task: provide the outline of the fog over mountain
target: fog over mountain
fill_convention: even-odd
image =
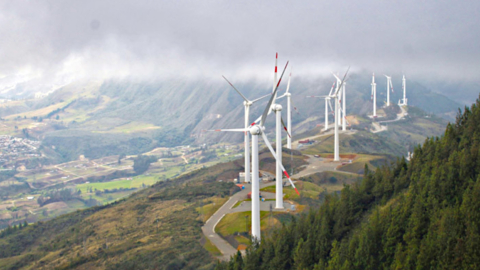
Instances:
[[[34,79],[29,87],[44,85],[52,88],[80,79],[134,78],[143,80],[181,78],[221,83],[221,74],[237,79],[255,79],[270,85],[275,51],[280,53],[280,66],[290,59],[296,77],[329,76],[330,70],[343,72],[351,64],[352,72],[405,73],[409,79],[418,81],[461,102],[470,103],[477,96],[480,53],[478,49],[480,26],[480,2],[472,0],[455,2],[449,1],[276,1],[210,1],[1,1],[0,6],[0,33],[2,40],[0,51],[0,93],[12,89],[21,91],[16,84]],[[464,85],[467,90],[460,94],[445,85]]]

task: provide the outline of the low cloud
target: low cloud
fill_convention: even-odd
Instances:
[[[280,1],[176,1],[111,1],[10,1],[0,4],[0,33],[2,37],[0,75],[7,76],[22,74],[47,77],[68,76],[75,78],[167,78],[175,76],[221,80],[220,74],[233,75],[237,78],[270,78],[275,52],[280,52],[280,67],[289,59],[297,75],[307,77],[328,74],[330,70],[344,71],[349,64],[356,70],[368,70],[386,73],[401,72],[431,79],[439,78],[453,80],[478,80],[480,53],[478,49],[480,26],[480,2],[472,0],[456,2],[445,1]]]

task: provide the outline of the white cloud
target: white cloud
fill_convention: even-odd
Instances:
[[[141,78],[183,76],[219,80],[221,74],[233,75],[237,78],[251,77],[262,78],[271,73],[275,51],[280,53],[280,67],[289,59],[297,75],[305,77],[322,74],[328,75],[330,70],[343,71],[349,64],[355,69],[376,70],[380,72],[405,72],[431,78],[442,77],[454,79],[478,80],[480,53],[478,49],[480,26],[480,1],[375,1],[371,0],[349,1],[143,1],[91,1],[17,1],[3,2],[0,7],[0,34],[2,38],[0,49],[0,74],[16,74],[26,69],[47,76],[100,77],[137,77]]]

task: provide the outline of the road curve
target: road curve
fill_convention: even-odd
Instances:
[[[215,227],[225,215],[231,212],[231,208],[239,201],[244,200],[249,192],[251,191],[251,185],[246,184],[244,189],[236,193],[230,197],[228,201],[219,208],[206,222],[202,228],[202,231],[206,238],[210,240],[220,251],[223,254],[217,258],[224,261],[228,261],[237,251],[236,249],[232,247],[229,243],[222,238],[215,231]],[[275,182],[270,182],[266,184],[261,184],[261,188],[275,184]]]

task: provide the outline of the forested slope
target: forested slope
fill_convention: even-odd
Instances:
[[[350,186],[346,186],[340,195],[327,196],[324,203],[318,210],[314,210],[286,224],[271,237],[263,240],[261,244],[248,250],[246,257],[236,256],[229,263],[218,265],[216,269],[480,269],[480,263],[480,159],[480,100],[457,116],[456,123],[448,125],[443,136],[427,139],[423,145],[416,148],[411,163],[401,159],[391,166],[379,169],[375,172],[366,170],[364,180]]]

